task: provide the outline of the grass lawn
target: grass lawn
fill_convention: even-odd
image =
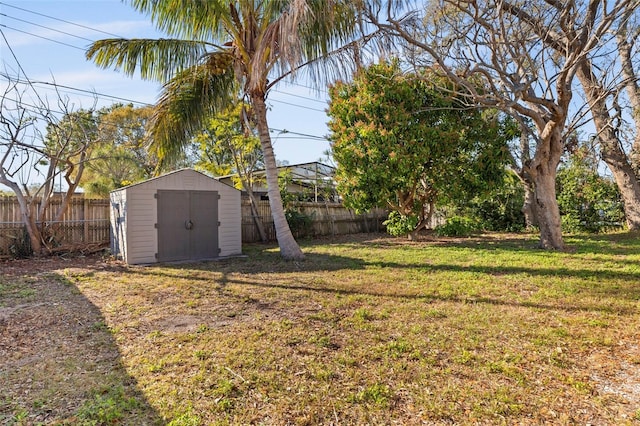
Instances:
[[[517,424],[640,424],[640,235],[622,234],[565,237],[571,249],[564,253],[537,250],[534,235],[488,235],[464,239],[427,238],[412,242],[374,234],[301,242],[308,259],[301,262],[282,262],[274,246],[245,245],[246,257],[206,263],[134,267],[99,258],[71,259],[54,262],[36,260],[4,263],[0,284],[0,424],[170,424],[174,425]]]

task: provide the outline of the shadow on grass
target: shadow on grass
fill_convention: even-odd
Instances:
[[[409,260],[404,263],[327,254],[307,253],[307,258],[300,262],[283,261],[273,247],[252,246],[249,258],[214,262],[207,262],[184,265],[164,265],[159,269],[136,270],[137,273],[187,278],[195,281],[212,282],[212,276],[201,273],[210,271],[221,275],[214,280],[221,288],[231,284],[288,290],[320,292],[334,294],[413,299],[436,300],[466,303],[482,303],[564,311],[597,311],[621,314],[636,314],[637,308],[633,306],[610,305],[611,299],[632,302],[640,301],[640,264],[633,270],[616,270],[616,266],[600,269],[528,266],[494,266],[441,263],[428,264]],[[569,294],[576,294],[572,302],[567,303],[567,299],[547,302],[524,300],[516,295],[510,296],[506,287],[504,297],[455,294],[455,287],[445,294],[427,284],[406,289],[391,286],[388,291],[371,291],[364,286],[348,287],[329,279],[329,284],[303,281],[298,274],[308,272],[334,272],[343,270],[362,271],[380,269],[414,270],[425,274],[440,273],[450,273],[458,278],[461,274],[478,275],[499,279],[504,276],[517,275],[537,278],[536,287],[543,288],[548,280],[568,280]],[[358,245],[367,244],[395,246],[399,242],[376,240],[370,243],[361,241]],[[287,274],[274,279],[254,279],[261,274]],[[615,259],[622,266],[627,262],[621,259]],[[502,243],[497,249],[508,250]],[[530,249],[532,253],[541,253],[536,249]],[[376,280],[375,275],[369,275],[371,280]],[[477,250],[494,250],[484,247]],[[584,295],[589,301],[582,301]],[[567,256],[577,256],[568,252]],[[593,299],[603,301],[594,303]]]
[[[0,424],[163,424],[162,420],[139,390],[136,382],[125,370],[117,344],[100,311],[72,284],[62,276],[54,272],[42,272],[31,276],[4,275],[0,281],[0,376]]]
[[[220,289],[224,289],[227,285],[232,284],[243,286],[250,286],[291,291],[304,291],[324,293],[334,295],[348,295],[410,300],[421,300],[427,303],[434,301],[451,302],[469,304],[486,304],[500,306],[505,306],[529,308],[568,312],[596,312],[613,313],[619,315],[636,315],[638,309],[634,306],[628,307],[612,306],[607,304],[577,303],[572,305],[562,301],[557,304],[483,296],[444,294],[426,291],[406,292],[389,292],[371,291],[364,288],[337,288],[307,285],[287,284],[272,282],[244,280],[238,280],[230,278],[225,273],[221,281]],[[257,300],[253,300],[257,305],[262,304]],[[640,294],[637,290],[636,295]]]

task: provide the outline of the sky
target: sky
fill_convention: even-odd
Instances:
[[[54,82],[75,108],[92,108],[97,95],[98,108],[118,102],[137,105],[154,104],[161,90],[159,83],[141,80],[138,76],[130,77],[113,70],[103,70],[85,59],[85,50],[93,41],[105,38],[158,38],[164,36],[157,32],[149,19],[119,0],[0,0],[0,73],[23,79],[25,75],[34,85],[40,96],[55,102],[57,96],[53,88]],[[326,90],[312,90],[306,81],[299,81],[294,84],[282,83],[269,94],[268,103],[270,107],[268,119],[277,160],[294,164],[316,161],[322,158],[329,145],[325,138],[328,132],[326,115],[327,95]],[[0,76],[0,88],[6,87],[6,77]]]

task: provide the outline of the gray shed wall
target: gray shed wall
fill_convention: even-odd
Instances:
[[[218,232],[220,256],[240,255],[242,251],[241,234],[241,192],[212,178],[190,169],[184,169],[111,192],[112,210],[112,231],[117,232],[112,234],[112,251],[128,263],[133,264],[157,263],[156,254],[158,250],[158,235],[155,226],[158,218],[156,192],[160,190],[185,190],[218,191],[220,198],[218,202],[218,218],[220,225]],[[115,206],[119,204],[120,214]]]

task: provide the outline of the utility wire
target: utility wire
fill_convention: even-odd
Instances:
[[[9,43],[4,32],[0,27],[0,34],[4,40],[7,47],[11,53],[19,69],[22,73],[26,79],[27,83],[34,91],[36,96],[41,103],[44,104],[42,99],[33,86],[28,77],[25,71],[17,57],[13,49]]]
[[[1,16],[21,22],[38,27],[52,31],[69,36],[83,40],[93,42],[94,40],[83,37],[67,32],[53,28],[49,27],[33,22],[25,20],[15,17],[7,15],[3,13],[0,13],[0,17]]]
[[[301,108],[313,111],[322,112],[324,113],[325,111],[321,109],[305,106],[288,102],[275,99],[269,99],[269,101],[284,104]]]
[[[303,139],[319,141],[326,141],[329,140],[325,137],[319,136],[283,129],[273,128],[269,127],[270,132],[279,132],[278,139]],[[35,105],[24,102],[20,102],[20,106],[27,111],[38,114],[42,112],[42,108]],[[48,110],[54,113],[63,115],[69,113],[69,111],[54,110],[49,107],[47,107]],[[123,127],[129,130],[133,130],[138,129],[135,127]],[[108,126],[118,127],[116,124],[107,123]],[[298,137],[288,137],[282,135],[293,135]]]
[[[312,138],[320,140],[326,140],[326,137],[324,137],[313,135],[302,133],[291,131],[286,129],[282,129],[270,128],[269,131],[279,132],[279,134],[291,134],[300,136],[308,138]]]
[[[326,100],[321,100],[301,95],[291,93],[283,91],[279,89],[272,89],[273,92],[290,96],[295,97],[306,100],[319,103],[326,105]]]
[[[121,38],[121,36],[84,25],[69,21],[58,18],[48,15],[37,12],[27,9],[5,3],[0,1],[0,5],[1,5],[16,9],[29,13],[44,17],[50,19],[55,20],[76,26],[82,28],[97,32],[114,37]]]
[[[38,38],[42,39],[59,44],[76,49],[83,51],[87,50],[84,48],[73,45],[53,39],[43,36],[42,36],[22,30],[8,26],[4,24],[0,24],[0,27],[3,27],[11,30]]]
[[[15,79],[8,75],[0,72],[0,76],[8,81],[14,81],[21,84],[32,84],[46,86],[50,86],[55,89],[61,88],[94,96],[101,98],[108,99],[112,99],[140,105],[145,106],[152,106],[153,104],[116,96],[93,91],[60,84],[43,81],[33,81],[27,82],[18,78],[19,79]]]

